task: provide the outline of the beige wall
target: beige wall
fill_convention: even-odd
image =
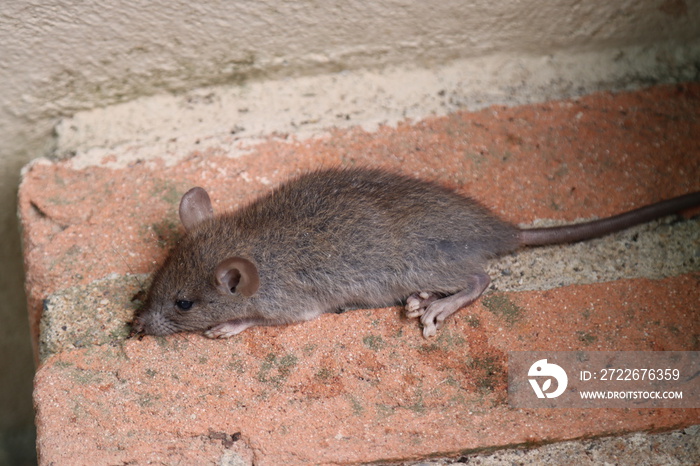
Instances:
[[[15,199],[21,165],[38,156],[50,155],[54,144],[53,129],[59,119],[83,110],[131,100],[144,95],[187,90],[202,86],[240,83],[247,80],[379,67],[390,64],[429,67],[456,59],[467,59],[499,54],[538,56],[584,52],[610,52],[632,46],[649,53],[661,79],[697,79],[700,32],[700,3],[696,0],[563,0],[541,1],[445,0],[437,2],[414,0],[279,1],[147,0],[102,2],[5,0],[0,7],[0,236],[0,304],[0,434],[31,424],[30,386],[33,367],[22,290],[22,266],[15,214]],[[657,54],[654,47],[663,41],[667,45]]]

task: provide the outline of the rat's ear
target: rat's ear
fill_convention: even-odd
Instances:
[[[223,260],[217,267],[215,271],[215,279],[219,291],[225,294],[230,294],[238,292],[247,297],[251,296],[259,289],[259,276],[256,266],[250,261],[246,259],[238,257],[234,257]]]
[[[213,211],[210,199],[206,191],[200,187],[194,187],[184,194],[180,202],[179,209],[179,215],[182,223],[186,230],[190,230],[202,221],[209,219],[213,217]]]

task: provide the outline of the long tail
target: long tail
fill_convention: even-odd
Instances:
[[[656,203],[614,216],[584,223],[555,227],[520,230],[519,241],[521,246],[536,246],[575,242],[602,236],[614,232],[618,231],[696,206],[700,206],[700,191]]]

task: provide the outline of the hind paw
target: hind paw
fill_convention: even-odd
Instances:
[[[444,297],[435,293],[420,292],[410,295],[406,303],[406,316],[411,317],[420,317],[420,321],[423,327],[423,337],[428,338],[433,337],[444,324],[445,320],[460,309],[472,303],[480,296],[490,283],[490,277],[481,271],[470,276],[465,280],[466,288],[452,295]]]
[[[423,315],[430,304],[438,299],[438,295],[434,293],[422,292],[417,292],[412,294],[407,298],[405,308],[407,318],[417,318]]]

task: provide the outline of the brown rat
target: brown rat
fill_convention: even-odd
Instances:
[[[226,338],[255,325],[276,325],[303,321],[347,307],[383,307],[405,301],[407,316],[421,319],[424,337],[434,336],[448,316],[477,299],[491,282],[483,266],[490,259],[525,246],[563,243],[596,237],[700,204],[700,191],[605,219],[563,227],[522,230],[500,219],[476,202],[439,185],[380,170],[359,168],[322,170],[303,175],[282,185],[237,212],[214,216],[208,194],[201,188],[193,188],[183,196],[178,213],[187,232],[154,276],[146,304],[137,315],[133,326],[138,333],[166,335],[182,331],[202,331],[211,338]]]

